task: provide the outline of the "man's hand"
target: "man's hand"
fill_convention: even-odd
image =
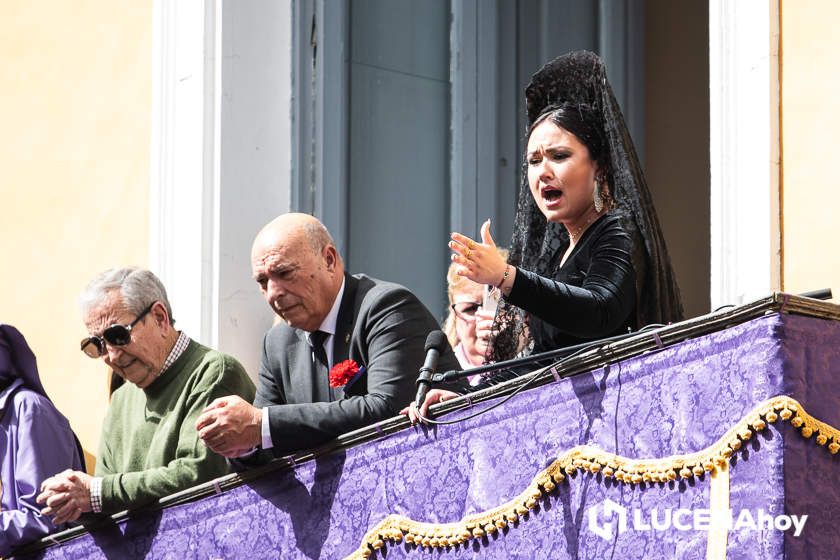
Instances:
[[[196,429],[199,436],[208,448],[224,457],[231,458],[239,457],[260,445],[261,441],[262,411],[239,397],[233,395],[216,399],[203,410],[196,423]]]
[[[68,469],[44,481],[41,486],[41,492],[36,499],[37,504],[46,504],[45,508],[41,510],[42,514],[51,517],[54,524],[58,525],[77,520],[81,514],[92,510],[90,496],[90,483],[93,477],[85,473]]]
[[[412,426],[422,421],[421,416],[426,419],[429,415],[429,407],[434,404],[437,404],[460,396],[456,393],[442,389],[431,389],[427,394],[424,401],[420,407],[418,416],[418,410],[414,401],[400,411],[399,414],[408,416]]]

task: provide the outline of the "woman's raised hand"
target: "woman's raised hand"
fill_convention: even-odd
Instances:
[[[488,219],[481,227],[482,243],[477,242],[468,237],[456,232],[452,232],[449,247],[454,253],[451,258],[457,264],[456,273],[480,284],[496,286],[501,283],[508,265],[496,249],[496,245],[490,233],[490,220]]]

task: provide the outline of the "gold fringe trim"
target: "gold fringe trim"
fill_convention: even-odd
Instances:
[[[627,484],[645,484],[664,483],[700,476],[707,472],[714,473],[719,469],[727,468],[731,457],[756,434],[766,429],[767,425],[781,420],[788,421],[807,439],[815,436],[813,440],[818,446],[826,447],[831,454],[837,454],[840,449],[840,430],[818,420],[809,415],[796,400],[786,396],[777,396],[759,404],[711,446],[694,454],[677,455],[659,459],[632,459],[606,452],[591,446],[577,446],[564,453],[545,469],[536,475],[525,491],[506,503],[490,510],[464,517],[458,522],[443,524],[419,522],[400,515],[389,515],[366,533],[358,549],[348,556],[346,560],[356,560],[369,558],[389,542],[393,544],[403,542],[426,548],[454,547],[495,533],[510,525],[515,525],[535,507],[543,496],[550,494],[568,476],[580,471],[596,474]]]

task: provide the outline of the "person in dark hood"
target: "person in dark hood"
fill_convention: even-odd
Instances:
[[[48,397],[40,380],[34,355],[21,333],[10,325],[0,324],[0,487],[0,557],[8,556],[16,547],[62,528],[53,524],[49,517],[42,515],[36,500],[42,482],[54,473],[68,469],[84,470],[82,452],[66,418],[59,412]]]

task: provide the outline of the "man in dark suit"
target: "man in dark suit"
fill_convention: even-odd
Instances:
[[[319,445],[339,435],[392,416],[413,397],[417,373],[425,358],[424,345],[428,333],[439,328],[431,313],[407,288],[361,275],[349,275],[326,228],[311,215],[289,213],[276,218],[262,229],[254,241],[251,254],[253,275],[270,307],[285,321],[272,328],[264,338],[258,390],[253,406],[236,396],[220,398],[210,404],[195,425],[207,447],[228,458],[239,457],[258,447],[272,450],[275,457]],[[439,369],[460,369],[448,344],[439,361]],[[331,385],[330,377],[340,377],[339,369],[346,374]]]

